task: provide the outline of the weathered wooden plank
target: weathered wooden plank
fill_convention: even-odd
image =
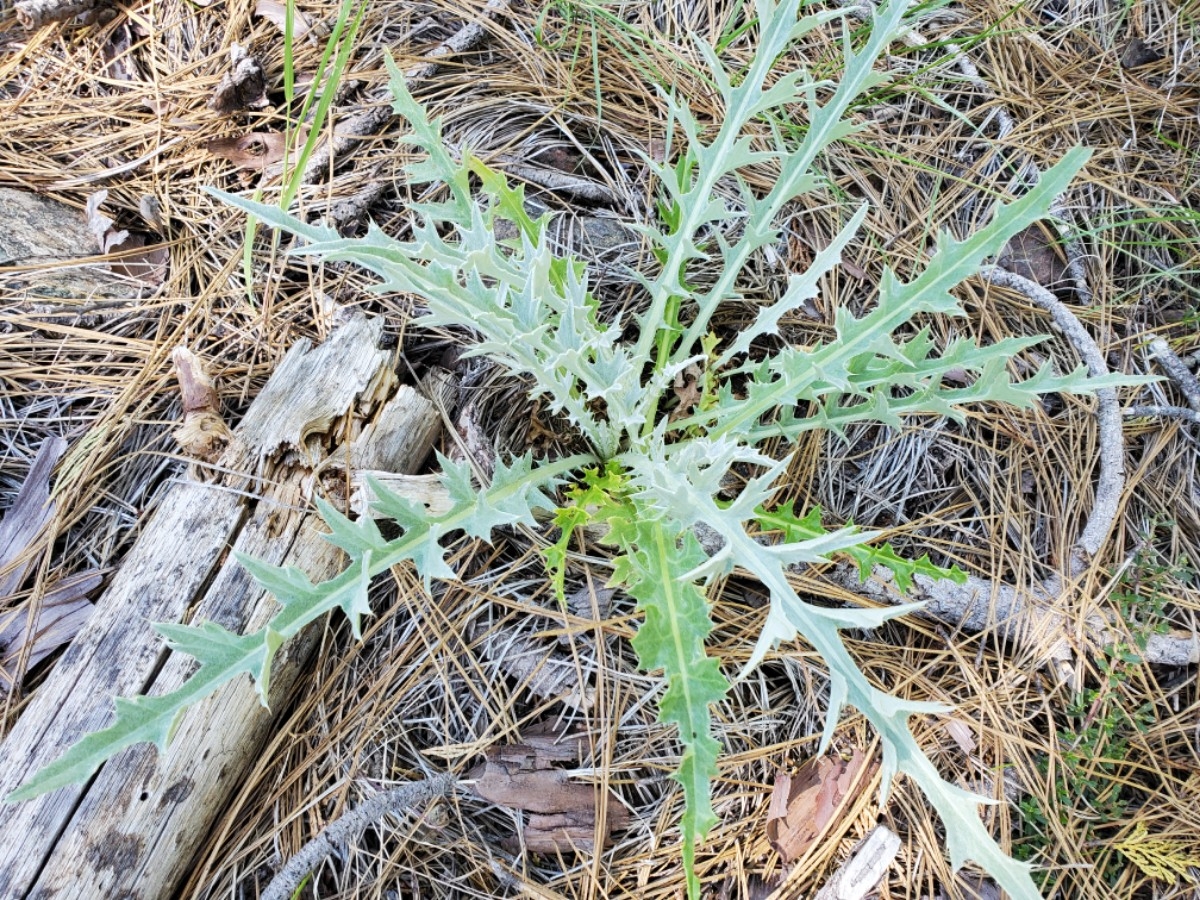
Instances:
[[[146,533],[162,536],[152,541],[139,540],[97,604],[95,612],[33,697],[0,748],[0,796],[8,794],[85,733],[104,727],[112,719],[112,695],[133,695],[145,690],[164,653],[161,637],[149,627],[152,621],[181,621],[193,596],[205,584],[244,515],[242,498],[203,484],[185,481],[171,488],[146,526]],[[78,784],[2,810],[0,830],[0,898],[24,897],[86,789]]]
[[[152,745],[134,746],[104,767],[64,833],[29,897],[39,900],[86,900],[99,896],[146,900],[173,896],[230,793],[236,791],[270,736],[274,712],[286,703],[304,672],[321,631],[315,626],[282,647],[272,672],[269,710],[263,708],[248,677],[230,684],[185,716],[170,747],[161,756]],[[342,553],[321,537],[325,530],[317,516],[307,513],[303,493],[308,469],[296,467],[275,483],[238,536],[235,549],[278,563],[298,565],[315,581],[334,576],[342,564]],[[441,424],[429,400],[405,386],[352,448],[352,458],[374,459],[376,465],[412,470],[427,457]],[[231,556],[206,593],[193,618],[212,620],[239,630],[262,627],[278,607],[273,599],[259,591]],[[194,666],[186,655],[173,655],[155,682],[153,692],[168,691],[181,684]]]
[[[409,421],[413,442],[395,441],[388,453],[362,451],[402,467],[413,467],[426,455],[439,425],[430,403],[406,387],[379,413],[380,402],[396,382],[389,353],[377,349],[382,323],[355,313],[346,318],[321,347],[295,346],[249,411],[218,467],[228,472],[221,486],[184,479],[170,489],[98,605],[95,615],[37,692],[0,749],[0,789],[6,794],[84,733],[104,726],[112,718],[112,695],[170,690],[195,664],[183,654],[168,659],[150,622],[207,618],[238,629],[266,620],[274,605],[227,556],[229,545],[260,556],[294,562],[320,578],[336,569],[337,551],[320,538],[316,520],[304,510],[313,481],[310,466],[328,464],[318,446],[325,431],[340,438],[354,433],[357,416],[378,412],[394,439]],[[247,682],[233,684],[188,715],[161,759],[153,747],[133,747],[108,762],[89,786],[71,786],[4,811],[0,819],[0,897],[169,897],[212,819],[258,749],[271,723]],[[272,698],[284,698],[293,687],[309,648],[302,636],[281,653],[272,682]],[[270,485],[257,503],[242,489],[257,482]]]

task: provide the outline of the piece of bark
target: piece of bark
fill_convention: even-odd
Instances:
[[[1200,381],[1174,352],[1164,338],[1156,338],[1149,344],[1151,353],[1176,384],[1184,395],[1187,402],[1193,411],[1200,413]]]
[[[494,803],[530,813],[523,826],[520,840],[506,840],[505,845],[540,853],[594,852],[595,847],[598,788],[594,785],[571,780],[571,772],[559,764],[581,761],[584,753],[583,736],[535,732],[527,733],[523,743],[488,749],[485,761],[469,773],[467,779],[474,782],[472,790],[479,796]],[[602,841],[607,846],[613,831],[627,825],[630,816],[610,791],[605,805]]]
[[[96,6],[96,0],[24,0],[15,4],[15,10],[18,20],[26,29],[33,30],[55,22],[66,21],[91,10]]]
[[[373,180],[346,199],[336,201],[330,208],[329,216],[331,226],[344,236],[356,233],[366,226],[369,220],[369,210],[386,192],[391,183]]]
[[[780,771],[770,798],[766,826],[767,838],[786,869],[800,859],[819,838],[843,816],[847,802],[853,800],[878,768],[855,747],[850,760],[827,755],[808,759],[793,776]]]
[[[490,164],[501,168],[512,177],[576,199],[598,204],[611,205],[617,201],[617,197],[608,187],[590,178],[579,176],[556,166],[531,164],[522,158],[506,154],[501,154],[489,160]]]
[[[476,472],[481,473],[484,478],[490,480],[493,475],[496,455],[495,450],[480,421],[480,408],[477,397],[471,399],[460,411],[454,423],[454,431],[457,437],[450,449],[449,456],[455,462],[468,461]]]
[[[284,359],[245,416],[226,455],[225,465],[246,472],[257,471],[266,460],[285,447],[302,455],[306,454],[307,440],[310,435],[326,433],[334,419],[342,416],[356,398],[388,395],[397,380],[389,364],[390,352],[377,348],[383,320],[370,320],[359,314],[353,314],[338,326],[328,340],[312,353],[308,352],[311,343],[302,339]]]
[[[207,103],[208,108],[223,117],[248,109],[262,109],[270,104],[266,94],[266,83],[264,70],[258,60],[235,43],[230,47],[231,70],[225,74]]]
[[[1191,409],[1175,406],[1151,405],[1138,405],[1124,408],[1123,413],[1124,418],[1174,418],[1200,425],[1200,412]]]
[[[839,868],[819,891],[812,900],[863,900],[879,883],[899,852],[901,841],[897,835],[885,826],[877,825],[852,852],[851,858]]]
[[[59,647],[71,640],[88,619],[93,606],[85,597],[100,584],[102,576],[94,571],[74,575],[49,587],[43,597],[31,601],[36,609],[19,606],[0,619],[0,677],[9,691],[19,683],[24,673]],[[50,474],[67,448],[67,443],[59,437],[51,437],[44,442],[13,503],[0,523],[0,600],[18,591],[41,554],[29,549],[55,514],[55,504],[50,498]]]
[[[323,345],[313,349],[305,341],[293,348],[245,417],[218,467],[227,471],[224,484],[201,484],[184,478],[168,492],[101,600],[94,616],[35,695],[0,750],[0,789],[6,794],[82,735],[111,721],[112,696],[170,691],[188,676],[196,664],[188,655],[166,652],[150,621],[211,620],[238,631],[263,625],[277,605],[232,558],[230,547],[278,563],[298,565],[319,581],[341,569],[340,552],[322,538],[323,526],[307,509],[314,436],[342,433],[342,424],[364,412],[410,419],[422,443],[392,445],[392,457],[398,467],[415,467],[430,449],[431,406],[418,392],[408,392],[410,404],[380,404],[379,385],[394,384],[390,354],[377,349],[383,322],[352,313]],[[5,810],[0,829],[0,896],[17,898],[174,897],[193,857],[268,736],[273,714],[293,694],[321,628],[317,625],[283,647],[271,673],[272,712],[262,708],[250,679],[238,678],[183,715],[172,742],[162,755],[151,745],[135,745],[108,761],[88,786],[73,785]],[[312,392],[317,371],[341,386],[334,399]],[[269,487],[257,501],[243,490],[260,475]],[[254,411],[264,400],[291,404],[282,414]],[[280,384],[280,379],[303,379],[300,383]]]
[[[371,506],[377,498],[366,480],[368,476],[376,480],[386,488],[411,502],[423,505],[431,516],[441,516],[453,509],[453,501],[437,474],[408,475],[379,471],[364,470],[354,472],[351,508],[360,515],[369,514],[375,519],[387,518]]]

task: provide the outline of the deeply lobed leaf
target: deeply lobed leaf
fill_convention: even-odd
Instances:
[[[383,541],[369,516],[353,523],[324,503],[320,509],[331,529],[328,538],[348,551],[351,563],[341,574],[316,586],[294,567],[277,567],[244,556],[237,559],[262,586],[276,597],[282,607],[262,630],[237,636],[211,621],[194,626],[162,624],[156,626],[172,648],[195,657],[201,666],[182,687],[161,696],[117,699],[115,720],[107,727],[86,736],[6,798],[8,803],[23,800],[90,777],[108,758],[128,746],[150,740],[163,749],[180,714],[237,676],[247,674],[255,678],[260,698],[266,703],[272,659],[282,643],[335,609],[340,608],[349,616],[358,637],[361,616],[370,612],[367,591],[371,578],[406,560],[412,560],[427,583],[432,577],[453,577],[439,539],[456,531],[486,537],[499,516],[506,523],[534,524],[533,510],[554,507],[545,492],[557,486],[560,476],[592,460],[587,456],[577,456],[536,467],[527,455],[496,469],[491,487],[483,491],[472,490],[441,517],[417,516],[411,505],[375,480],[372,485],[380,510],[397,512],[405,533],[390,541]]]
[[[689,574],[707,558],[693,534],[681,528],[678,523],[639,504],[628,503],[622,507],[610,507],[604,516],[610,527],[606,541],[619,547],[612,580],[635,598],[644,618],[632,643],[642,667],[648,671],[662,670],[666,689],[659,702],[659,720],[677,725],[684,751],[677,771],[671,776],[683,786],[685,807],[681,822],[683,860],[690,895],[697,895],[700,887],[694,871],[695,846],[717,822],[711,800],[711,782],[716,776],[719,745],[712,735],[709,705],[722,699],[729,687],[717,660],[706,655],[704,643],[712,627],[706,595]]]

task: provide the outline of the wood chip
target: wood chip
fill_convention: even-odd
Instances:
[[[827,756],[812,758],[805,762],[794,775],[779,773],[769,801],[766,829],[768,840],[780,857],[785,868],[804,856],[822,833],[843,815],[849,799],[853,798],[868,780],[862,776],[871,774],[875,766],[856,748],[849,760]]]
[[[27,549],[54,515],[55,505],[50,499],[50,476],[55,465],[67,449],[67,441],[57,437],[50,437],[44,441],[12,505],[0,522],[0,599],[18,591],[35,559],[32,555],[26,556]]]
[[[523,847],[530,852],[553,854],[595,851],[598,788],[594,785],[572,780],[570,771],[559,764],[581,762],[584,754],[584,736],[576,734],[559,735],[547,730],[528,732],[522,743],[488,749],[485,761],[468,774],[477,795],[494,803],[531,813],[524,824],[520,841],[510,841],[514,848]],[[619,801],[610,792],[604,813],[603,842],[607,847],[613,831],[626,825],[630,818]]]
[[[900,838],[885,826],[879,825],[855,848],[851,857],[817,893],[813,900],[861,900],[874,890],[894,860],[901,845]]]

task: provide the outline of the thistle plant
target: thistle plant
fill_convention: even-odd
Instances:
[[[453,155],[392,64],[395,112],[409,124],[404,140],[422,152],[406,173],[413,183],[442,183],[441,200],[418,205],[412,237],[401,242],[372,227],[365,237],[348,240],[272,207],[213,191],[233,205],[308,241],[296,252],[355,262],[380,276],[379,291],[414,294],[423,304],[419,324],[459,328],[473,336],[467,349],[530,381],[530,391],[571,422],[581,453],[538,461],[528,454],[497,462],[490,484],[477,486],[467,465],[439,458],[451,510],[437,516],[373,481],[376,512],[397,522],[401,536],[386,540],[369,515],[352,521],[325,503],[319,510],[350,563],[339,576],[315,585],[301,571],[243,558],[241,563],[281,604],[275,618],[260,631],[238,636],[214,624],[157,626],[172,649],[193,655],[201,665],[186,685],[169,695],[118,701],[114,724],[86,737],[9,798],[16,801],[87,777],[108,757],[136,741],[166,742],[178,713],[229,680],[248,672],[265,700],[273,655],[283,642],[336,608],[344,611],[358,637],[372,577],[406,562],[425,580],[454,578],[443,540],[460,535],[490,539],[495,529],[553,517],[563,536],[546,551],[552,578],[561,586],[571,532],[579,525],[603,526],[614,555],[613,583],[634,599],[643,618],[632,645],[644,670],[663,673],[660,720],[676,726],[683,753],[674,777],[683,788],[682,853],[690,898],[699,896],[695,848],[717,821],[711,798],[719,752],[710,713],[731,687],[720,660],[705,652],[712,621],[708,590],[735,566],[761,581],[770,594],[770,610],[745,670],[753,669],[775,645],[802,636],[829,668],[830,696],[820,752],[828,747],[844,704],[859,708],[882,738],[884,799],[898,771],[915,780],[942,818],[952,865],[974,859],[1015,898],[1038,897],[1026,866],[1007,857],[977,814],[982,799],[943,780],[908,728],[909,717],[946,712],[946,706],[894,697],[872,686],[842,642],[842,629],[872,629],[914,607],[846,609],[817,605],[798,596],[788,582],[788,568],[848,553],[867,574],[876,563],[890,567],[902,589],[916,572],[958,576],[869,544],[879,536],[850,527],[825,530],[818,510],[799,511],[773,502],[789,459],[763,452],[765,442],[786,447],[804,432],[869,420],[895,426],[912,413],[960,416],[964,404],[998,401],[1028,407],[1043,392],[1092,392],[1130,379],[1055,373],[1048,364],[1024,381],[1009,378],[1009,361],[1040,338],[1012,338],[984,346],[961,337],[938,349],[928,328],[906,328],[917,316],[965,314],[949,290],[972,275],[1016,233],[1043,217],[1088,155],[1073,149],[1020,198],[996,205],[987,224],[961,241],[944,232],[923,269],[907,282],[886,268],[867,312],[837,311],[832,339],[814,347],[779,346],[781,318],[811,297],[861,226],[868,209],[857,208],[828,247],[736,336],[721,340],[709,326],[722,304],[743,303],[738,278],[751,257],[777,240],[776,222],[788,203],[822,186],[813,164],[825,147],[859,130],[848,118],[852,104],[886,80],[873,64],[905,28],[909,0],[893,0],[876,12],[859,46],[846,33],[840,82],[815,81],[803,68],[777,75],[775,64],[796,39],[845,15],[840,9],[807,11],[800,0],[755,0],[758,48],[745,70],[730,72],[710,47],[697,40],[725,114],[711,139],[683,100],[667,95],[676,163],[647,162],[661,187],[661,221],[638,226],[655,253],[657,269],[637,276],[645,298],[641,311],[622,321],[603,321],[583,262],[554,254],[544,220],[530,218],[521,192],[466,151]],[[800,141],[752,139],[747,128],[767,113],[791,114],[798,103],[808,124]],[[677,375],[690,365],[703,367],[704,399],[683,416],[668,416],[665,402]],[[737,176],[751,164],[777,169],[775,185],[762,196]],[[699,288],[688,277],[701,262],[720,262],[716,281]],[[718,182],[735,182],[742,211],[735,213],[717,195]],[[722,492],[733,467],[749,477],[731,500]],[[733,239],[715,227],[741,217]],[[497,238],[499,221],[508,222],[516,238]]]

